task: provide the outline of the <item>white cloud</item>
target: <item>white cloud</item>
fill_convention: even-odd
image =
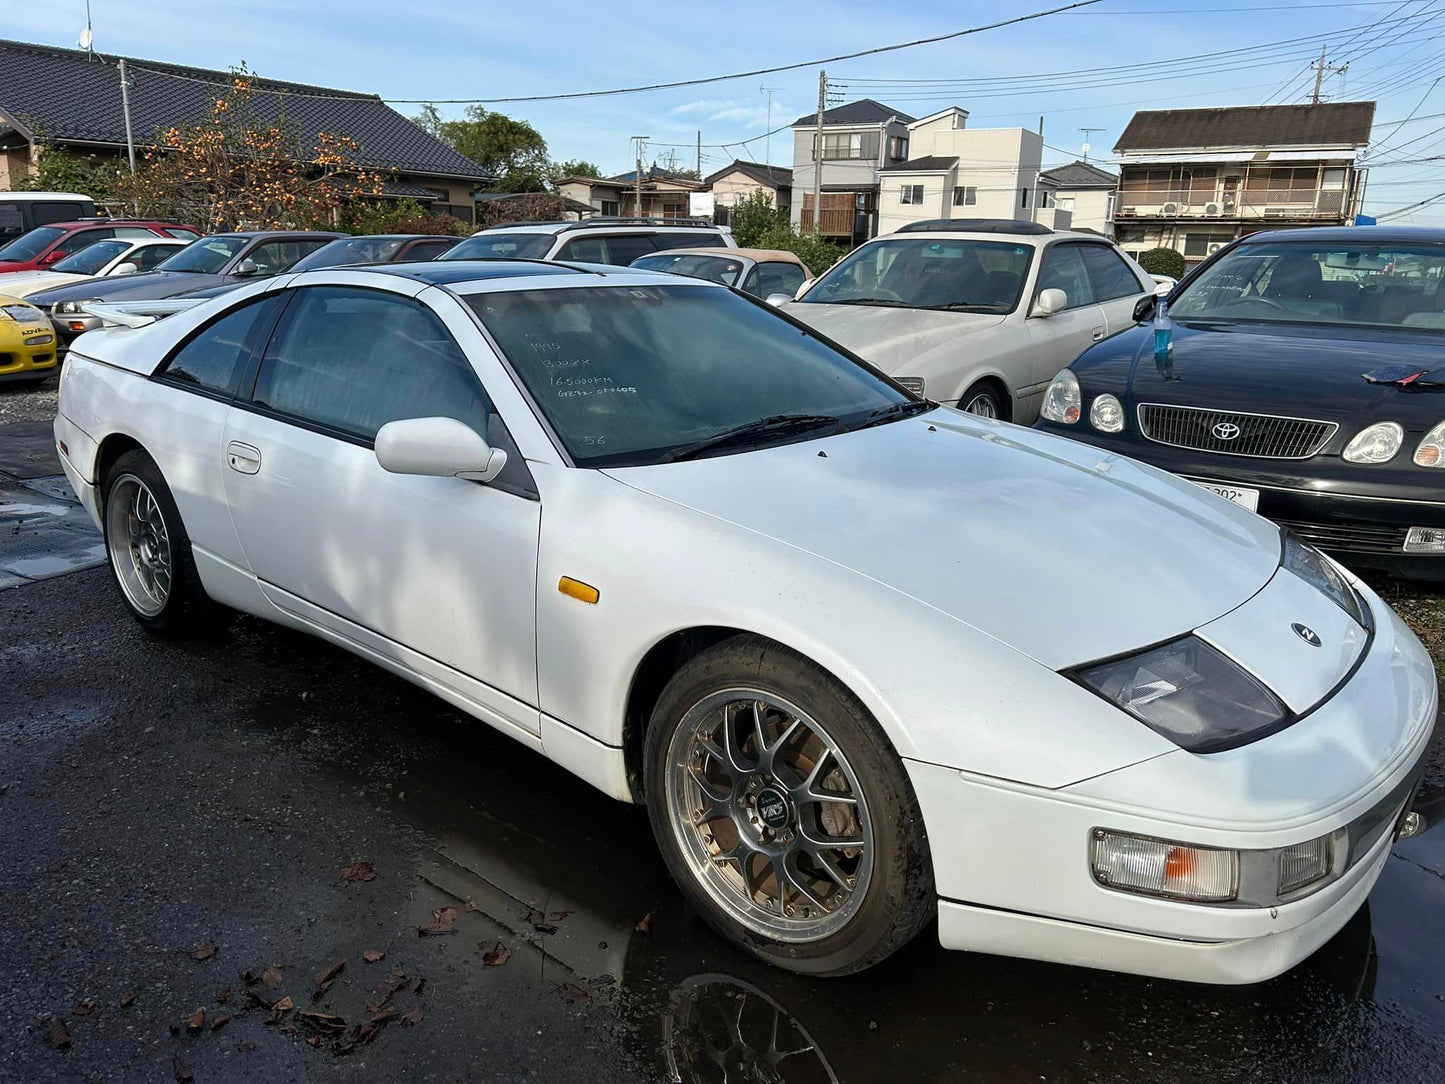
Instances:
[[[672,108],[668,113],[675,115],[710,111],[735,105],[735,101],[729,100],[704,99],[685,103]]]

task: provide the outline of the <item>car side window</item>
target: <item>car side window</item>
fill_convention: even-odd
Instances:
[[[142,239],[157,236],[156,231],[142,227],[117,227],[112,231],[115,237],[126,239]]]
[[[435,258],[452,247],[457,242],[441,241],[425,241],[415,243],[405,251],[404,259],[408,261],[427,261]]]
[[[170,381],[225,395],[235,394],[254,337],[262,328],[275,296],[266,294],[232,310],[195,333],[170,357],[160,374]]]
[[[651,237],[641,234],[617,235],[606,238],[608,254],[606,262],[621,266],[629,265],[633,260],[657,250]]]
[[[99,241],[113,238],[116,231],[107,228],[78,231],[63,239],[56,247],[56,251],[62,252],[68,255],[82,250]]]
[[[784,293],[792,297],[805,280],[805,275],[802,268],[795,264],[779,261],[764,262],[758,266],[758,288],[755,292],[761,297],[766,298],[775,293]]]
[[[94,209],[87,209],[83,204],[73,202],[36,201],[32,206],[34,225],[38,226],[56,222],[71,221],[95,214]]]
[[[252,399],[259,406],[370,442],[385,423],[406,418],[445,416],[459,420],[487,436],[491,403],[466,357],[436,314],[415,300],[379,290],[350,287],[317,286],[297,289],[279,322],[262,359]]]
[[[1073,308],[1094,303],[1095,297],[1079,244],[1058,244],[1047,248],[1042,262],[1037,287],[1038,292],[1047,289],[1062,289],[1067,297],[1067,308]]]
[[[672,248],[715,247],[725,247],[720,233],[661,233],[653,235],[651,239],[659,251]]]
[[[302,250],[296,241],[275,240],[259,243],[249,251],[244,258],[255,264],[258,269],[257,274],[263,275],[276,274],[288,268],[310,250]]]
[[[136,248],[127,254],[123,262],[135,263],[138,271],[143,272],[151,270],[158,264],[179,251],[179,247],[172,245],[148,245]]]
[[[738,288],[743,292],[755,296],[766,296],[761,291],[759,286],[760,276],[760,265],[755,265],[746,277],[744,281]]]
[[[1101,302],[1142,293],[1144,289],[1122,258],[1108,246],[1100,244],[1081,245],[1083,258],[1096,300]]]
[[[598,263],[605,263],[609,262],[604,239],[599,237],[583,237],[570,240],[564,244],[555,259],[579,262]]]

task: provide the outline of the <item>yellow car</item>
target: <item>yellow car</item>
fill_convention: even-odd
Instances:
[[[38,308],[18,298],[0,295],[0,383],[41,379],[50,374],[57,366],[56,338],[55,331],[46,315]]]

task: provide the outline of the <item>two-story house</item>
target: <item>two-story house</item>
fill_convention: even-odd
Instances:
[[[711,214],[718,225],[729,225],[732,209],[758,191],[770,197],[774,207],[786,213],[791,213],[792,195],[792,169],[750,161],[736,160],[706,177],[704,181],[711,196]]]
[[[908,159],[908,125],[914,118],[873,99],[861,99],[824,111],[821,144],[818,148],[817,114],[801,116],[793,125],[794,147],[792,182],[797,196],[792,200],[790,218],[794,228],[811,229],[815,172],[821,167],[820,236],[852,247],[878,233],[879,174],[885,165]]]
[[[654,165],[643,170],[640,209],[638,203],[637,172],[633,170],[610,178],[571,176],[560,178],[555,185],[557,193],[568,200],[590,206],[596,215],[630,217],[687,217],[690,213],[689,196],[705,187],[702,182],[661,168]]]
[[[1040,174],[1040,182],[1054,186],[1057,208],[1070,213],[1072,229],[1093,231],[1107,237],[1113,236],[1114,207],[1119,175],[1103,169],[1088,161],[1076,160],[1069,164],[1045,170]]]
[[[1021,128],[969,129],[966,125],[968,112],[958,107],[951,107],[906,124],[906,159],[888,161],[881,167],[878,197],[878,233],[890,233],[909,222],[926,219],[970,218],[1017,219],[1062,229],[1070,227],[1069,214],[1057,206],[1055,186],[1040,172],[1044,141],[1039,133]]]
[[[1376,103],[1368,101],[1291,105],[1137,112],[1114,146],[1120,171],[1115,210],[1116,240],[1133,255],[1154,247],[1173,247],[1195,263],[1235,238],[1265,228],[1352,224],[1363,200],[1366,172],[1357,165],[1369,142]]]

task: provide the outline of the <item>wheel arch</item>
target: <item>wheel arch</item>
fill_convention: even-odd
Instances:
[[[98,503],[103,505],[104,501],[103,487],[107,474],[115,462],[124,454],[133,450],[147,451],[141,442],[129,434],[116,432],[106,436],[99,444],[95,459],[94,481],[98,490]]]
[[[961,411],[965,401],[973,390],[981,386],[986,386],[997,392],[1000,397],[1003,409],[1002,421],[1012,421],[1014,413],[1014,397],[1006,380],[997,372],[986,372],[977,375],[961,386],[955,404]]]

